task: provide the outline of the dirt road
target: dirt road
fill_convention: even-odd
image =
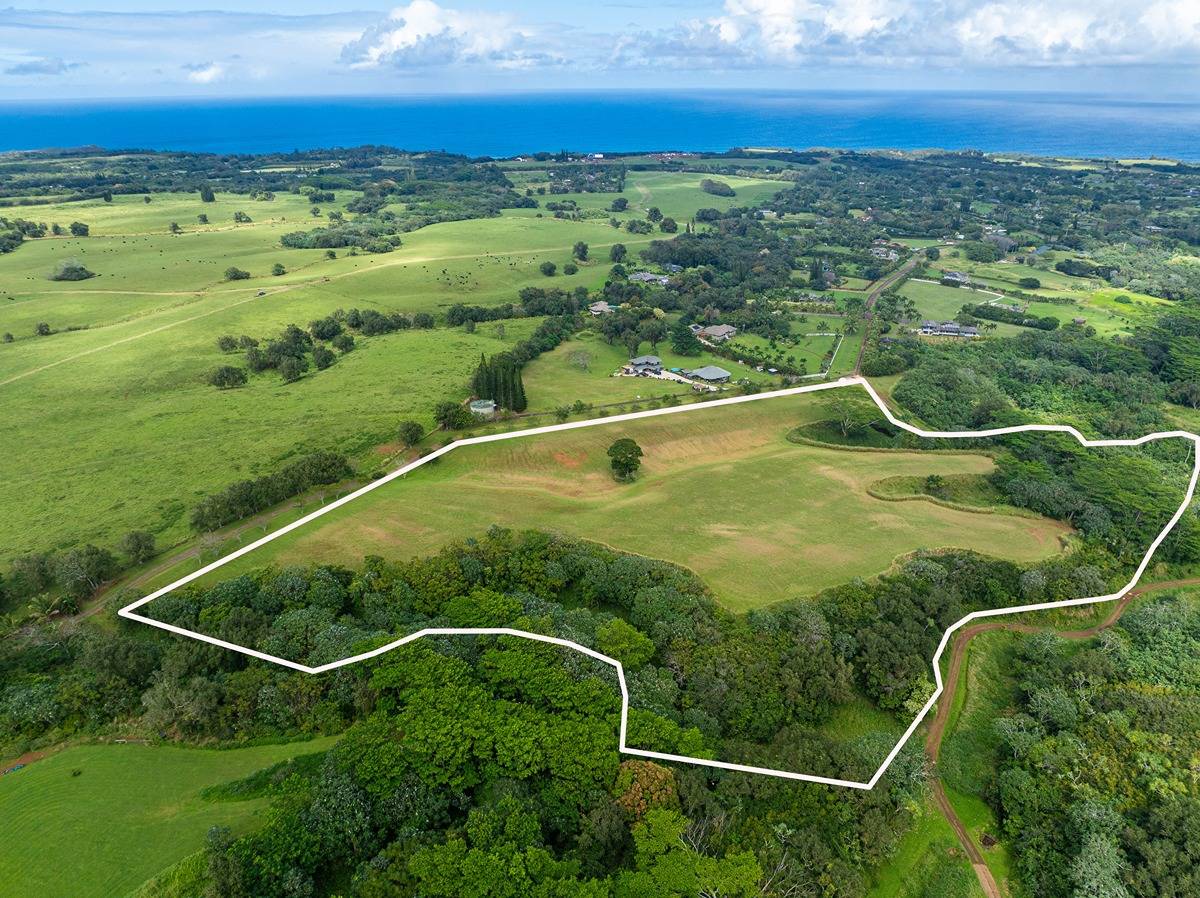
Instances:
[[[974,869],[985,894],[990,898],[1003,898],[1004,894],[987,866],[981,850],[953,809],[936,770],[941,746],[958,687],[966,653],[971,640],[981,633],[997,630],[1033,634],[1050,628],[1014,622],[991,621],[969,626],[959,632],[952,645],[950,661],[945,678],[945,689],[938,703],[936,712],[926,736],[926,754],[935,767],[932,790],[935,803],[955,832]],[[1154,591],[1200,586],[1200,577],[1141,585],[1125,593],[1112,607],[1109,613],[1100,624],[1086,629],[1052,631],[1062,638],[1074,640],[1089,639],[1115,624],[1135,597]]]
[[[925,258],[922,254],[916,253],[902,266],[876,283],[866,297],[863,313],[863,326],[868,328],[872,315],[872,311],[880,295],[885,291],[906,277],[917,264]],[[865,335],[855,363],[854,372],[857,376],[860,372],[861,365],[867,346]]]

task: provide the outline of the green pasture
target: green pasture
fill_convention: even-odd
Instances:
[[[996,297],[992,295],[957,287],[951,287],[920,280],[908,279],[900,288],[900,294],[913,300],[917,307],[920,318],[941,321],[953,320],[961,311],[963,305],[987,301]],[[1011,336],[1026,330],[1015,325],[995,321],[996,329],[992,333],[1001,336]]]
[[[219,824],[240,832],[252,829],[267,807],[266,800],[213,802],[199,797],[204,788],[243,777],[287,759],[329,748],[335,737],[304,742],[230,750],[211,750],[139,745],[98,745],[69,748],[0,779],[0,893],[48,898],[110,898],[127,894],[160,871],[203,847],[209,827]]]
[[[594,331],[584,331],[528,364],[522,374],[530,411],[549,411],[578,401],[598,405],[636,399],[658,398],[667,395],[690,395],[694,392],[690,385],[668,380],[611,376],[631,358],[625,344],[608,344]],[[755,371],[753,367],[704,352],[697,356],[681,356],[670,351],[669,343],[665,341],[656,347],[643,342],[637,352],[658,354],[667,368],[695,368],[714,364],[731,372],[733,380],[748,379],[767,388],[777,388],[783,384],[779,377]]]
[[[878,479],[893,475],[984,473],[994,464],[987,456],[839,450],[792,443],[784,439],[790,428],[822,416],[820,401],[800,395],[461,448],[402,479],[390,483],[223,568],[214,579],[259,566],[327,561],[354,564],[367,554],[406,558],[435,552],[450,540],[480,534],[492,525],[558,531],[680,564],[694,570],[729,608],[739,611],[818,591],[857,576],[869,576],[885,570],[897,556],[923,547],[954,546],[1029,562],[1058,552],[1069,530],[1055,521],[969,513],[927,503],[893,503],[873,498],[867,488]],[[632,436],[645,450],[643,469],[635,483],[614,482],[605,453],[613,439]]]

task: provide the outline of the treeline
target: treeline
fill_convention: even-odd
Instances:
[[[962,312],[970,317],[992,320],[1047,331],[1056,330],[1060,325],[1060,321],[1054,316],[1028,316],[1017,310],[997,305],[983,303],[981,304],[967,304],[962,307]]]
[[[1008,713],[996,722],[997,748],[994,772],[985,785],[1015,858],[1015,874],[1031,898],[1073,898],[1084,895],[1154,898],[1200,894],[1200,796],[1190,769],[1200,748],[1200,704],[1195,659],[1200,649],[1200,613],[1194,603],[1167,596],[1126,612],[1118,626],[1076,650],[1051,633],[1025,637],[1014,651],[1015,694]]]
[[[471,393],[481,399],[491,399],[501,408],[521,413],[528,407],[521,372],[521,366],[510,353],[500,353],[487,358],[482,357],[473,375],[471,383]]]
[[[314,249],[332,249],[352,247],[371,253],[388,253],[402,245],[399,228],[394,218],[386,214],[377,218],[360,217],[350,221],[342,221],[304,231],[289,232],[281,236],[280,243],[287,248]]]
[[[572,315],[579,311],[588,303],[588,288],[580,286],[571,291],[554,288],[524,287],[519,292],[520,304],[506,303],[495,306],[466,305],[459,303],[453,305],[447,310],[446,319],[450,326],[459,326],[469,321],[480,322],[530,316],[560,315]]]
[[[316,452],[308,454],[271,474],[235,483],[218,493],[205,497],[193,510],[190,517],[191,526],[198,531],[205,532],[214,530],[233,522],[250,516],[317,486],[331,484],[352,476],[353,470],[345,456],[327,452]]]

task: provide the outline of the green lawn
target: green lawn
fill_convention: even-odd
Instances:
[[[214,802],[200,798],[203,788],[239,778],[289,758],[326,749],[335,741],[334,737],[306,742],[232,750],[207,750],[135,745],[101,745],[70,748],[0,779],[0,889],[5,895],[53,898],[108,898],[125,895],[159,872],[202,847],[209,826],[224,825],[241,832],[252,828],[266,807],[266,801]]]
[[[965,512],[927,503],[894,503],[872,498],[867,489],[880,478],[893,475],[981,473],[991,470],[992,459],[979,455],[945,455],[916,452],[852,452],[791,443],[784,438],[793,426],[821,416],[820,401],[801,395],[462,448],[398,481],[394,481],[210,575],[213,580],[269,563],[290,564],[322,560],[353,564],[369,553],[402,558],[435,552],[449,540],[480,534],[493,524],[563,532],[676,563],[694,570],[729,609],[742,611],[881,572],[899,555],[923,547],[956,546],[1026,561],[1057,553],[1068,529],[1054,521]],[[645,451],[643,470],[634,484],[616,484],[608,471],[605,451],[615,438],[633,436]]]

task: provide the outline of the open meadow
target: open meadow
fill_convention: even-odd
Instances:
[[[325,738],[312,741],[227,750],[209,750],[131,744],[75,746],[59,752],[0,779],[0,892],[6,895],[37,895],[46,898],[110,898],[127,895],[153,875],[203,847],[210,826],[227,826],[237,835],[261,824],[268,800],[214,801],[200,797],[205,788],[239,779],[285,760],[327,749],[337,739]]]
[[[398,558],[434,553],[449,540],[479,535],[492,525],[550,530],[604,543],[618,549],[672,561],[697,572],[722,604],[737,612],[816,592],[857,576],[871,576],[888,568],[896,557],[920,548],[958,547],[1021,561],[1034,561],[1061,551],[1070,532],[1065,525],[1048,519],[962,511],[926,502],[893,503],[876,498],[867,491],[877,480],[896,475],[981,474],[994,465],[987,455],[852,451],[793,443],[786,438],[792,427],[822,418],[821,399],[800,395],[461,448],[399,480],[386,485],[207,576],[214,581],[254,567],[322,561],[353,564],[369,553]],[[608,470],[607,447],[617,438],[629,436],[644,449],[643,469],[634,483],[616,483]]]
[[[152,530],[164,546],[188,539],[187,512],[201,497],[239,479],[270,471],[301,453],[320,449],[345,452],[367,469],[379,462],[374,447],[394,441],[397,422],[412,417],[430,426],[437,401],[463,398],[478,357],[511,348],[538,325],[533,318],[481,324],[474,333],[442,326],[364,338],[330,368],[286,385],[275,372],[254,373],[242,389],[221,391],[204,382],[212,368],[242,359],[217,350],[216,339],[226,334],[266,340],[292,322],[301,327],[342,307],[439,315],[455,303],[486,305],[513,302],[524,286],[598,289],[608,272],[608,248],[620,241],[633,253],[657,237],[614,230],[605,219],[561,220],[526,209],[507,210],[498,217],[434,224],[403,235],[403,245],[391,253],[371,255],[282,248],[282,234],[316,225],[304,197],[281,192],[271,202],[218,193],[215,203],[202,203],[196,194],[157,194],[147,204],[140,195],[37,206],[38,220],[89,223],[90,237],[42,237],[0,257],[0,331],[14,338],[0,346],[0,393],[10,434],[19,434],[21,450],[0,453],[0,478],[11,487],[6,516],[0,522],[0,557],[91,542],[111,545],[130,529]],[[720,199],[699,190],[697,175],[633,173],[625,190],[631,198],[660,197],[665,209],[682,216]],[[549,410],[565,400],[600,404],[629,397],[614,381],[575,382],[569,396],[558,386],[542,389],[535,375],[530,407]],[[98,276],[80,281],[51,281],[48,276],[64,259],[77,259]],[[570,277],[561,273],[577,241],[589,243],[593,258]],[[778,182],[749,180],[738,184],[760,198],[780,189]],[[249,272],[249,280],[226,281],[223,272],[232,265]],[[359,195],[340,190],[330,212]],[[548,260],[561,272],[548,278],[538,268]],[[251,222],[234,224],[235,211],[245,211]],[[34,333],[44,323],[51,334]]]

